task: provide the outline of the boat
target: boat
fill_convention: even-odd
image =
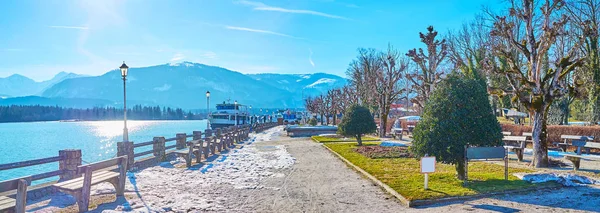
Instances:
[[[216,111],[209,115],[209,121],[211,129],[223,128],[226,127],[235,126],[237,121],[237,125],[242,125],[250,123],[250,117],[247,106],[237,103],[228,103],[224,102],[216,105]]]
[[[277,117],[278,120],[282,120],[283,124],[299,124],[302,118],[302,113],[288,109],[286,110],[279,110],[279,114],[278,112]]]

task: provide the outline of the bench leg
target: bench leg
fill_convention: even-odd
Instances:
[[[123,188],[120,187],[120,180],[117,178],[115,178],[108,181],[115,189],[117,197],[118,196],[123,196],[124,192],[124,185],[123,183]]]
[[[208,159],[209,155],[209,144],[207,144],[206,147],[203,147],[203,152],[205,160],[206,159]]]
[[[82,212],[86,212],[88,211],[89,201],[89,197],[85,197],[82,192],[77,192],[72,194],[75,196],[77,205],[78,205],[78,209],[80,213]]]
[[[202,148],[199,148],[198,151],[195,152],[196,159],[196,163],[200,163],[201,162]],[[190,164],[191,162],[191,156],[190,158]]]
[[[517,156],[519,162],[522,162],[523,160],[523,149],[515,149],[515,152]]]
[[[215,155],[215,152],[216,144],[211,141],[209,141],[208,144],[210,144],[211,154],[211,155]]]
[[[567,155],[567,159],[571,161],[573,163],[574,171],[577,171],[579,169],[580,165],[580,158],[568,157]]]
[[[187,167],[191,167],[191,163],[192,163],[191,159],[191,155],[189,154],[185,156],[186,166]]]

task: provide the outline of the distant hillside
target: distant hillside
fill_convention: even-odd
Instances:
[[[82,76],[77,74],[71,73],[62,72],[55,75],[52,79],[45,81],[41,82],[37,82],[31,79],[21,75],[15,74],[5,78],[0,78],[0,97],[13,97],[24,96],[39,95],[47,88],[66,79],[81,77]]]
[[[118,102],[106,100],[98,99],[76,98],[51,98],[35,96],[26,96],[24,97],[16,97],[10,98],[0,99],[0,106],[21,105],[29,105],[52,106],[57,106],[69,108],[82,108],[105,107],[111,107],[122,108],[122,102]],[[129,101],[128,106],[138,105],[147,106],[156,106],[156,104],[154,103],[139,101]],[[165,107],[173,107],[169,105],[165,105]]]

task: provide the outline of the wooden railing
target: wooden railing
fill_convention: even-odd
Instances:
[[[127,156],[127,161],[128,169],[135,163],[137,158],[152,154],[157,161],[164,161],[171,150],[180,149],[186,149],[190,137],[193,140],[205,140],[209,141],[207,148],[213,156],[216,148],[220,151],[224,146],[221,141],[239,142],[247,138],[251,130],[257,132],[276,126],[276,123],[261,123],[252,125],[243,125],[216,130],[194,131],[190,136],[184,133],[180,133],[171,138],[159,137],[154,137],[152,141],[148,141],[139,143],[127,142],[117,142],[118,149],[117,156]],[[82,165],[82,159],[81,150],[68,149],[59,151],[59,155],[50,157],[4,164],[0,164],[0,171],[8,170],[58,162],[59,166],[58,170],[27,176],[28,181],[33,181],[59,176],[59,182],[72,179],[81,175],[76,169]],[[152,145],[152,149],[146,151],[134,152],[138,149]],[[173,142],[177,142],[172,145],[166,146],[166,142]],[[216,147],[217,141],[221,144],[222,147]],[[0,181],[1,184],[8,181]],[[206,152],[205,157],[210,153]]]

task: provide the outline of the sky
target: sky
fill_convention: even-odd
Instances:
[[[499,9],[502,0],[396,0],[384,1],[362,0],[261,0],[254,1],[236,0],[24,0],[0,0],[0,77],[6,77],[16,73],[29,77],[37,81],[47,80],[62,71],[88,75],[100,75],[117,68],[124,61],[131,67],[141,67],[186,61],[218,66],[244,73],[308,73],[323,72],[343,76],[348,65],[356,56],[357,47],[385,49],[389,43],[403,53],[413,48],[423,47],[417,34],[426,30],[427,26],[432,25],[442,34],[459,27],[481,13],[482,6]]]

